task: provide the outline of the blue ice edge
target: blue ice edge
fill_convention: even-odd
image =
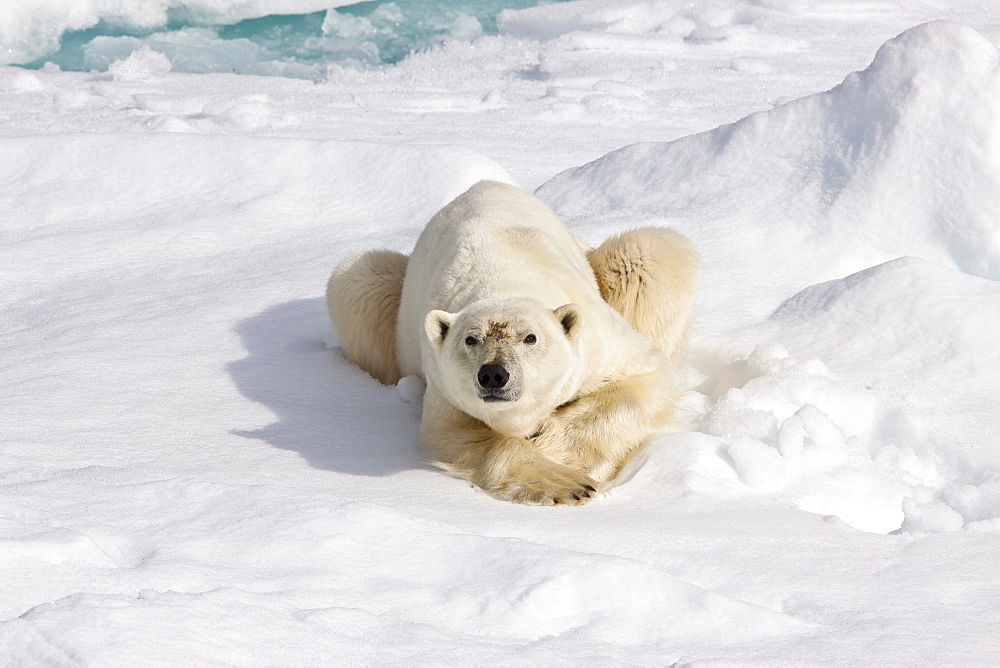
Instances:
[[[143,30],[103,20],[92,28],[62,34],[59,50],[24,65],[35,70],[49,63],[69,71],[106,71],[111,64],[145,45],[169,57],[174,71],[194,73],[231,73],[272,75],[308,78],[320,76],[327,65],[335,64],[370,67],[397,63],[416,52],[424,51],[451,39],[469,39],[497,33],[496,17],[503,9],[520,9],[568,0],[372,0],[318,12],[293,15],[272,15],[229,24],[198,25],[175,9],[169,12],[166,26]]]

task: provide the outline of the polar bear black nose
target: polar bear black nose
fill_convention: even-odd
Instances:
[[[481,367],[478,373],[478,381],[481,387],[486,389],[501,388],[505,386],[509,378],[509,374],[503,366],[498,364],[486,364]]]

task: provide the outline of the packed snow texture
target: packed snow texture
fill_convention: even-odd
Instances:
[[[143,44],[99,74],[0,67],[0,434],[0,662],[7,664],[580,664],[996,664],[999,660],[1000,472],[996,398],[1000,393],[1000,169],[997,18],[975,3],[717,2],[580,1],[502,13],[499,34],[414,56],[391,68],[334,68],[326,81],[178,73],[170,56]],[[341,358],[320,297],[332,266],[358,249],[409,249],[434,211],[481,177],[522,184],[553,205],[588,243],[635,225],[672,225],[693,240],[706,265],[676,431],[656,437],[604,496],[581,508],[540,508],[501,503],[425,465],[416,447],[422,387],[415,377],[384,387]],[[205,3],[184,6],[234,16],[250,3]]]

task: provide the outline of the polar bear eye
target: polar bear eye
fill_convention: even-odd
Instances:
[[[472,336],[468,336],[465,340],[465,344],[469,346],[473,346],[477,344],[478,342],[476,338]]]
[[[524,339],[524,343],[527,344],[532,345],[530,344],[535,344],[537,340],[537,337],[533,334],[528,334]]]

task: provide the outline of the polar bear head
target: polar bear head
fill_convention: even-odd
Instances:
[[[580,337],[585,322],[577,304],[566,304],[553,310],[531,297],[485,299],[474,302],[455,314],[436,309],[426,315],[425,324],[429,355],[425,356],[425,373],[449,402],[498,431],[524,436],[557,406],[573,397],[585,374],[585,364]]]

